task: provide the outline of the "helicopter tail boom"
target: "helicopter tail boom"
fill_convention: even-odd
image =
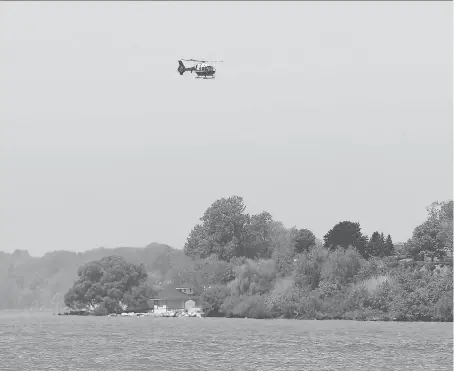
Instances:
[[[189,71],[192,73],[194,71],[194,67],[186,68],[181,60],[178,60],[179,66],[177,70],[180,74],[181,76],[182,74],[183,76],[184,72]]]

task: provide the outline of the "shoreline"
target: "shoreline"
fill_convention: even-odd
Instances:
[[[360,318],[356,317],[352,318],[323,316],[315,317],[296,317],[290,318],[282,316],[263,318],[248,317],[230,316],[231,317],[223,316],[208,316],[201,314],[184,314],[181,312],[162,312],[158,313],[150,312],[133,312],[129,313],[97,315],[92,313],[78,314],[80,313],[55,313],[52,315],[67,316],[113,317],[151,317],[174,318],[213,318],[236,319],[274,320],[282,320],[323,321],[344,321],[367,322],[406,322],[415,323],[419,322],[430,323],[453,323],[453,321],[437,320],[432,318],[411,320],[413,319],[382,317],[370,317]]]

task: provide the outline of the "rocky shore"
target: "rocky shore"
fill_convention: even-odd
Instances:
[[[203,318],[202,314],[198,311],[176,310],[169,310],[171,311],[151,312],[124,312],[119,314],[115,313],[106,315],[108,317],[142,317],[146,316],[157,317],[170,317],[177,318],[188,317]],[[58,315],[71,315],[88,316],[97,315],[90,311],[82,310],[78,311],[70,310],[72,311],[62,313],[58,313]]]

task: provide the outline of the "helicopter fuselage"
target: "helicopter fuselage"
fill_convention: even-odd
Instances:
[[[199,77],[214,77],[214,75],[216,71],[214,67],[215,66],[208,65],[204,63],[200,64],[198,64],[194,66],[194,70]]]

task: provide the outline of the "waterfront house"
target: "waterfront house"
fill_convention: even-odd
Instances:
[[[148,300],[148,305],[151,311],[158,312],[172,310],[186,309],[188,311],[201,308],[201,297],[197,293],[194,287],[191,285],[186,284],[182,285],[169,284],[158,288],[156,295]]]

